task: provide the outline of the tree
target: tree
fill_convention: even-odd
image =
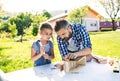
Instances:
[[[52,16],[47,10],[43,10],[42,12],[42,16],[48,17],[46,18],[48,19],[52,17]]]
[[[99,0],[100,4],[101,3],[105,10],[107,14],[108,14],[112,21],[112,29],[115,30],[116,30],[115,25],[115,20],[117,20],[119,12],[120,12],[120,0]]]
[[[16,25],[14,24],[9,26],[11,33],[12,37],[14,38],[17,34]]]
[[[35,23],[33,24],[32,35],[35,36],[38,34],[39,25]]]
[[[32,19],[30,18],[30,14],[25,13],[27,14],[21,13],[17,15],[17,16],[10,19],[11,24],[15,24],[14,23],[16,24],[17,34],[19,36],[21,36],[21,43],[22,41],[23,35],[25,34],[24,30],[29,27],[30,27],[31,23],[32,23]]]
[[[73,10],[70,11],[68,15],[67,19],[72,22],[75,23],[81,22],[81,25],[83,20],[82,17],[86,15],[88,10],[88,6],[84,6],[84,7],[77,8]]]
[[[42,14],[38,14],[36,15],[32,15],[32,18],[33,22],[31,28],[32,26],[32,35],[35,36],[38,34],[39,25],[42,21],[43,22],[47,20],[47,17],[45,16],[40,15]]]
[[[47,20],[47,17],[40,15],[42,14],[38,14],[36,15],[32,15],[31,17],[33,21],[33,23],[41,24],[39,23],[43,22]]]
[[[9,26],[10,26],[8,22],[2,22],[0,26],[0,32],[4,32],[2,31],[6,32],[10,32]]]

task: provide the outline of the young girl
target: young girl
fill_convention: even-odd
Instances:
[[[46,23],[44,23],[40,26],[40,30],[39,33],[41,37],[40,39],[34,42],[33,43],[31,49],[31,58],[34,62],[34,66],[38,66],[48,64],[50,64],[52,59],[54,58],[53,44],[52,43],[49,39],[52,37],[52,32],[53,30],[50,24]]]

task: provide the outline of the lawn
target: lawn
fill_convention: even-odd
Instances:
[[[90,32],[91,42],[92,42],[93,54],[104,56],[108,56],[112,57],[117,56],[120,60],[120,32],[114,32],[116,31],[112,32],[114,31],[110,31],[108,32]]]
[[[35,39],[30,40],[28,41],[18,42],[13,41],[13,39],[8,39],[4,38],[6,39],[0,39],[0,69],[1,69],[5,72],[9,72],[25,68],[32,67],[33,67],[33,63],[30,58],[31,52],[30,54],[31,50],[31,47],[32,43]],[[92,53],[96,55],[107,56],[113,57],[116,56],[120,59],[120,32],[110,31],[108,32],[91,32],[89,33],[90,35],[91,40],[92,44],[92,49],[93,49]],[[61,59],[58,48],[57,49],[57,44],[56,40],[54,40],[54,44],[55,58],[56,59],[52,60],[53,62],[57,61],[61,61]]]

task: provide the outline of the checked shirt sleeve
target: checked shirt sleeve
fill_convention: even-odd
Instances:
[[[59,37],[57,37],[58,45],[59,50],[62,57],[68,54],[67,46],[65,42],[66,41],[64,41]]]
[[[81,26],[80,29],[80,31],[79,31],[81,35],[82,39],[83,48],[88,48],[86,47],[91,48],[92,48],[92,46],[89,35],[87,31],[85,26]]]

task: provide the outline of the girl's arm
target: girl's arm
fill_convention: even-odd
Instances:
[[[47,54],[45,54],[43,55],[45,59],[51,60],[54,59],[54,51],[52,47],[50,53],[51,51],[51,55],[50,56]]]
[[[55,49],[51,48],[51,55],[49,56],[50,60],[54,59],[54,50]]]
[[[39,60],[37,59],[42,58],[40,57],[44,55],[42,54],[37,54],[36,56],[36,51],[33,49],[31,49],[31,59],[34,61]]]

